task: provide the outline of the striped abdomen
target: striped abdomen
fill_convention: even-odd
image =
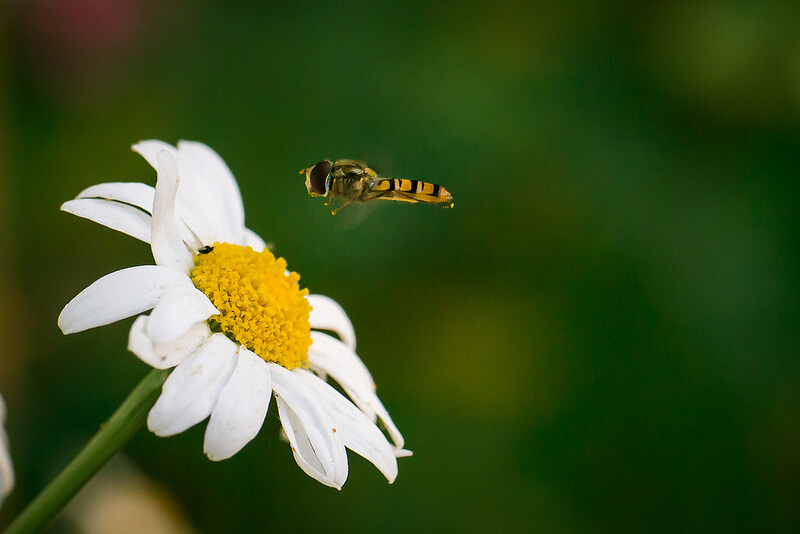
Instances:
[[[377,193],[374,198],[383,198],[391,200],[414,202],[437,203],[452,205],[452,195],[447,189],[440,185],[422,181],[405,179],[387,179],[379,180],[371,189],[372,192]]]

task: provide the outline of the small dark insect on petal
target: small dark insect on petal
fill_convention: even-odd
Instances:
[[[323,196],[327,194],[327,179],[331,172],[332,168],[332,163],[327,160],[317,163],[311,170],[309,178],[311,186],[316,194]]]
[[[208,246],[204,246],[198,250],[198,254],[207,254],[213,251],[214,246],[210,246],[206,245]]]

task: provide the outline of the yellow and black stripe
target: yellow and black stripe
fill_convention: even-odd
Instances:
[[[381,198],[412,202],[441,203],[448,203],[452,201],[452,196],[445,188],[437,184],[417,180],[401,179],[383,179],[373,186],[372,191],[380,193],[387,193]]]

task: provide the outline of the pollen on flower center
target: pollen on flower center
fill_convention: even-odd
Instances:
[[[267,361],[277,363],[288,369],[307,366],[307,349],[311,343],[309,318],[310,306],[305,297],[309,290],[298,288],[299,275],[294,272],[286,274],[286,261],[282,258],[277,258],[269,251],[255,252],[252,248],[224,243],[215,243],[209,252],[202,251],[195,256],[195,265],[190,275],[195,286],[206,295],[221,313],[208,319],[212,329],[223,333],[236,343],[243,345]]]

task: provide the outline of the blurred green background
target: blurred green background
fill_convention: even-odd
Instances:
[[[0,3],[0,318],[4,327],[0,379],[18,484],[0,514],[4,526],[74,455],[149,369],[125,350],[130,320],[65,338],[55,324],[61,307],[96,278],[123,267],[153,262],[146,245],[58,210],[61,203],[91,184],[107,181],[155,181],[155,172],[128,147],[143,138],[202,140],[220,153],[240,181],[249,225],[275,246],[311,291],[331,296],[344,306],[356,327],[360,355],[375,377],[382,398],[415,455],[402,461],[394,485],[352,453],[350,477],[341,493],[322,486],[301,472],[281,440],[274,403],[260,435],[231,460],[212,464],[202,453],[203,424],[175,438],[162,439],[142,430],[123,451],[129,460],[172,501],[178,513],[199,532],[326,531],[376,532],[797,531],[800,527],[800,360],[798,183],[800,164],[800,10],[796,2],[587,2],[207,2],[139,0],[43,0]],[[455,209],[395,203],[349,207],[336,217],[306,193],[299,170],[323,158],[366,159],[385,175],[440,182],[454,193]],[[52,532],[75,532],[76,525],[62,517]]]

